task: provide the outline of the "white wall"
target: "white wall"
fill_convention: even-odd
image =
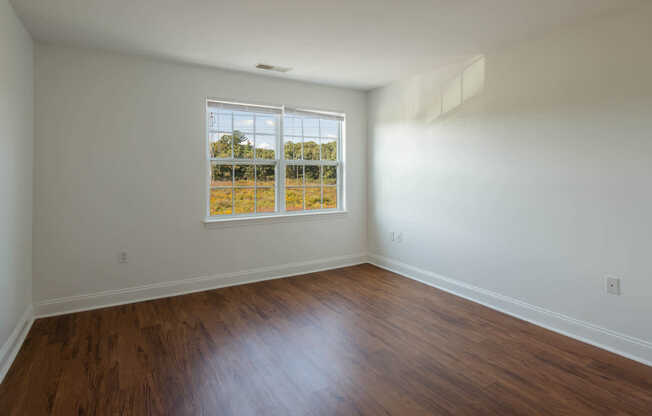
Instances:
[[[476,51],[486,54],[486,86],[482,95],[462,105],[456,112],[431,123],[425,120],[438,88],[424,84],[424,79],[439,79],[437,72],[407,80],[371,92],[369,99],[369,246],[372,253],[551,311],[644,341],[641,345],[652,342],[652,147],[652,23],[652,8],[648,6],[634,12],[608,16],[558,31],[542,39],[530,40],[502,51]],[[603,279],[607,274],[622,277],[622,296],[606,296]],[[389,231],[403,231],[404,243],[390,243]]]
[[[358,254],[366,252],[366,97],[363,92],[323,86],[103,52],[38,44],[36,48],[36,99],[34,254],[34,302],[57,298],[279,265]],[[205,214],[205,97],[229,98],[250,102],[276,103],[345,112],[347,116],[346,158],[347,166],[348,215],[344,218],[207,230],[201,222]],[[117,255],[123,249],[129,253],[129,263],[118,264]]]
[[[33,46],[31,38],[17,18],[7,0],[0,0],[0,347],[12,348],[6,343],[25,312],[31,305],[32,277],[32,180],[33,158]],[[3,354],[10,351],[3,349]]]

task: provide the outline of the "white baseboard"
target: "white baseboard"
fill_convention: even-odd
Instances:
[[[374,254],[368,254],[369,262],[379,267],[399,274],[491,308],[542,327],[647,365],[652,367],[652,343],[614,331],[558,313],[494,292],[453,279],[389,258]]]
[[[253,269],[241,271],[152,284],[140,286],[45,300],[34,303],[36,317],[39,318],[95,309],[197,292],[230,286],[280,278],[365,263],[367,258],[365,253],[307,261]]]
[[[14,329],[8,339],[0,349],[0,384],[9,370],[25,339],[31,327],[34,320],[33,309],[31,304],[26,310],[17,323]]]

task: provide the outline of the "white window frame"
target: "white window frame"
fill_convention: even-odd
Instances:
[[[283,105],[273,105],[246,103],[230,100],[207,98],[204,103],[205,127],[206,182],[205,183],[206,197],[203,223],[208,224],[232,224],[267,222],[275,219],[283,222],[289,219],[307,219],[346,214],[345,203],[345,169],[344,158],[345,150],[346,114],[337,112],[290,107]],[[210,127],[210,114],[209,103],[214,103],[265,109],[271,109],[279,111],[279,126],[276,137],[275,159],[256,159],[254,154],[254,159],[241,159],[233,157],[233,144],[231,158],[211,158],[211,148],[210,135],[219,131]],[[275,166],[275,211],[263,213],[235,213],[235,206],[232,207],[232,213],[214,216],[210,216],[211,179],[213,163],[228,165],[262,165]],[[284,119],[286,115],[322,117],[339,119],[339,132],[336,143],[337,157],[336,161],[321,160],[322,145],[319,140],[320,160],[304,160],[303,155],[301,160],[285,160],[284,137]],[[285,177],[286,167],[291,165],[304,166],[337,166],[337,181],[335,186],[337,198],[337,208],[305,210],[306,201],[305,194],[306,190],[305,173],[303,186],[304,198],[303,197],[304,209],[296,211],[287,211],[285,205]],[[320,187],[323,201],[323,173],[320,173]],[[253,137],[255,150],[256,126],[254,115]],[[321,125],[318,137],[307,136],[307,138],[321,138]],[[257,203],[257,198],[254,199],[254,208]],[[302,141],[306,138],[302,133]]]

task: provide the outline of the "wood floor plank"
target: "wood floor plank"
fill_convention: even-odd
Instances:
[[[652,372],[651,368],[370,265],[358,266],[37,320],[0,388],[0,415],[299,415],[652,415]]]

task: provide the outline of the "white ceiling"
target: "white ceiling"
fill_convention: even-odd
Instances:
[[[639,4],[638,0],[318,0],[12,0],[14,8],[36,40],[162,57],[180,61],[253,72],[265,73],[253,67],[258,63],[292,67],[292,71],[278,76],[363,89],[373,88],[404,77],[433,69],[571,22],[612,9]]]

